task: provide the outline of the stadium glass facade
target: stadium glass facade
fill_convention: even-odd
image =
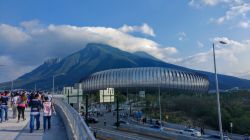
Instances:
[[[83,90],[87,91],[104,89],[109,88],[114,88],[118,89],[123,88],[162,88],[172,90],[178,90],[197,93],[204,93],[208,92],[209,84],[208,78],[206,76],[196,73],[184,71],[173,69],[157,67],[141,67],[139,68],[129,68],[113,69],[97,72],[91,75],[86,79],[82,82]]]

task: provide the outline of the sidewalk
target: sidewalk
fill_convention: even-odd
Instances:
[[[25,128],[29,121],[29,114],[30,110],[28,109],[25,110],[25,115],[26,119],[24,122],[21,118],[21,120],[18,124],[17,122],[17,118],[15,119],[13,119],[12,114],[12,109],[9,109],[8,115],[9,119],[7,122],[4,122],[0,123],[0,139],[3,140],[13,140],[17,137],[21,130]]]
[[[29,132],[29,124],[30,116],[29,118],[30,111],[28,110],[27,109],[25,113],[26,117],[26,121],[21,121],[18,123],[17,124],[17,119],[12,119],[12,110],[9,110],[9,121],[7,122],[0,123],[0,139],[3,140],[49,140],[67,140],[67,137],[66,130],[63,123],[61,119],[58,115],[54,116],[52,116],[51,125],[51,129],[46,131],[44,134],[43,129],[43,120],[42,115],[41,113],[40,122],[40,129],[38,130],[34,130],[33,134]]]

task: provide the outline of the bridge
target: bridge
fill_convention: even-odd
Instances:
[[[18,124],[16,119],[12,119],[12,110],[9,110],[9,121],[0,123],[0,139],[3,140],[95,140],[95,139],[92,133],[89,129],[89,128],[86,124],[81,116],[69,105],[61,99],[59,98],[54,98],[53,100],[55,107],[56,113],[57,114],[52,116],[51,125],[51,129],[44,132],[43,129],[43,123],[42,114],[40,117],[40,129],[36,130],[32,133],[31,134],[29,130],[30,111],[28,108],[25,112],[25,114],[26,120],[22,121],[21,120]]]

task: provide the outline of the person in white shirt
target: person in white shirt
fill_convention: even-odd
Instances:
[[[54,107],[51,101],[50,101],[48,96],[45,96],[44,99],[45,101],[43,103],[43,123],[44,133],[46,129],[46,124],[48,120],[48,129],[52,128],[51,127],[51,121],[52,111],[55,113]]]
[[[18,93],[15,93],[13,98],[12,99],[11,103],[13,112],[13,119],[15,119],[17,115],[17,109],[19,96]]]

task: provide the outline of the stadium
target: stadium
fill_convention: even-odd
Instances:
[[[82,81],[82,87],[84,91],[91,91],[109,88],[121,89],[128,88],[160,88],[165,90],[174,91],[179,91],[197,93],[207,93],[209,88],[209,82],[207,77],[201,74],[192,72],[166,68],[156,67],[141,67],[139,68],[128,68],[112,69],[98,72],[94,73]]]

